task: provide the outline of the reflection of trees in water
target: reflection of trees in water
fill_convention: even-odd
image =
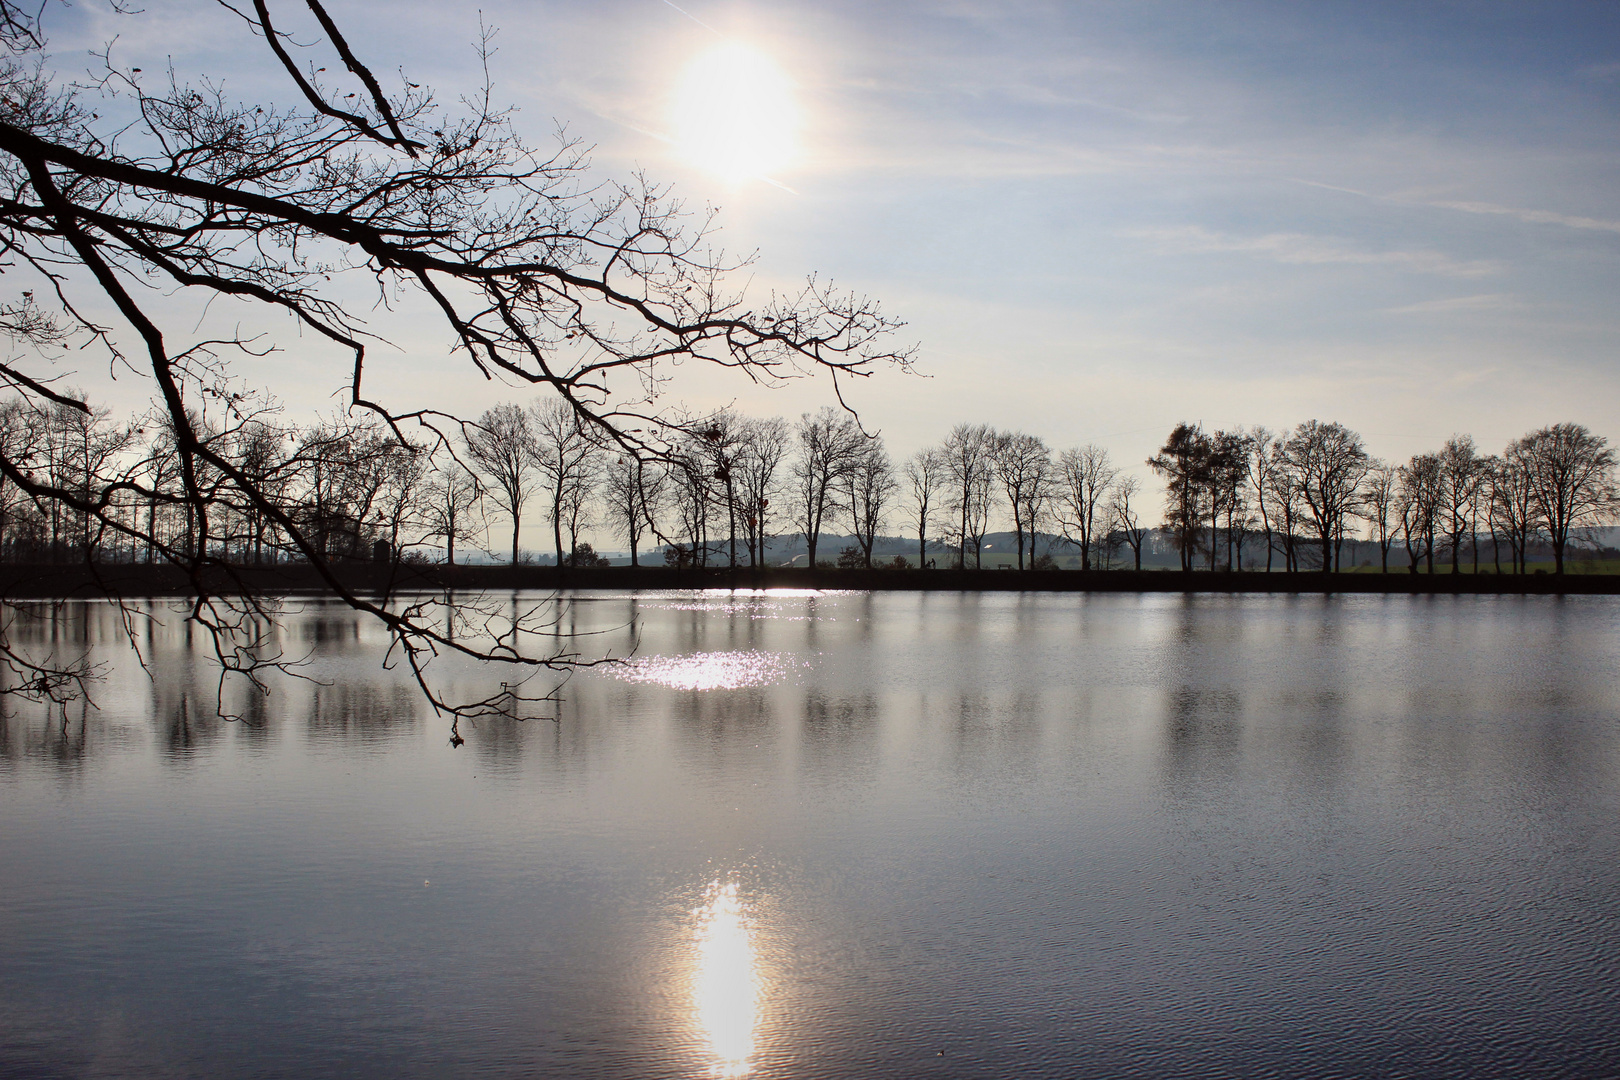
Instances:
[[[548,737],[554,742],[558,737],[558,724],[548,719],[539,718],[520,721],[502,718],[477,718],[463,721],[458,725],[459,734],[464,738],[466,746],[492,771],[505,771],[515,768],[521,761],[531,740],[545,741]]]
[[[414,726],[418,718],[419,695],[411,688],[402,685],[388,686],[348,682],[317,687],[313,695],[308,723],[308,733],[318,738],[371,742],[393,737]]]
[[[333,615],[311,615],[299,620],[300,637],[304,642],[318,647],[325,653],[346,653],[357,651],[361,646],[360,620],[355,616]]]
[[[622,637],[617,648],[618,656],[629,656],[639,648],[644,619],[640,604],[635,596],[631,595],[624,600],[623,605],[624,613],[620,621]]]
[[[734,603],[729,606],[726,624],[726,639],[728,649],[732,651],[745,651],[761,648],[761,635],[764,624],[757,616],[763,606],[759,597],[750,597],[742,603]]]
[[[962,690],[948,704],[936,705],[924,694],[918,706],[923,716],[938,715],[942,716],[941,733],[948,749],[952,771],[961,774],[983,774],[989,769],[999,775],[1010,769],[1031,779],[1038,772],[1041,760],[1045,718],[1041,694],[1038,690],[1022,689],[1009,696],[989,694],[978,690]]]
[[[142,613],[137,632],[147,671],[143,673],[130,672],[130,677],[147,680],[150,716],[165,756],[172,761],[182,760],[217,741],[231,724],[241,725],[251,745],[263,745],[274,718],[270,702],[242,676],[221,679],[219,668],[212,663],[213,645],[208,633],[184,620],[184,610],[170,605],[151,604]],[[277,653],[281,647],[282,630],[265,620],[257,620],[251,628],[252,636],[242,643],[247,655]],[[123,641],[121,627],[106,627],[96,643],[104,645]],[[114,662],[121,665],[129,662],[121,658]]]
[[[207,647],[197,643],[189,625],[177,635],[185,640],[184,648],[175,649],[173,637],[160,637],[147,657],[150,670],[149,709],[164,754],[171,761],[184,759],[218,739],[226,722],[221,715],[217,668],[206,681],[200,677],[198,652]]]
[[[748,650],[762,647],[761,638],[766,629],[763,620],[756,617],[767,604],[761,597],[731,597],[711,602],[701,600],[690,605],[690,610],[683,611],[675,629],[673,652],[692,653]]]
[[[77,774],[89,756],[91,745],[89,734],[93,713],[87,701],[81,699],[63,708],[25,702],[9,703],[0,712],[0,763],[4,763],[7,771],[19,764],[44,765],[64,774]]]
[[[106,675],[90,659],[95,635],[96,608],[76,599],[0,604],[0,638],[4,643],[0,660],[0,696],[12,699],[69,704]]]
[[[242,728],[237,737],[253,747],[262,748],[269,743],[272,718],[269,696],[246,684],[244,680],[238,680],[239,684],[233,714]]]
[[[239,718],[250,745],[262,743],[275,716],[270,703],[244,679],[229,679],[221,686],[218,669],[205,666],[212,647],[206,635],[184,620],[185,606],[166,600],[128,600],[121,606],[110,602],[73,600],[9,605],[8,612],[15,615],[13,640],[59,659],[88,658],[106,673],[107,683],[92,684],[90,697],[60,709],[18,701],[7,701],[0,760],[78,761],[128,740],[120,728],[131,720],[147,725],[160,756],[174,763],[217,741],[229,722],[220,713]],[[98,713],[94,703],[115,699],[122,690],[146,701],[146,709],[135,716]],[[280,630],[266,621],[245,648],[271,651],[277,649]],[[141,665],[126,647],[137,648]]]
[[[708,690],[685,690],[669,692],[668,712],[676,719],[670,730],[678,742],[701,752],[704,757],[731,757],[735,752],[746,748],[750,754],[756,741],[775,727],[776,709],[769,693],[760,687],[716,692]],[[634,687],[627,696],[629,703],[660,696],[660,691],[644,692]]]
[[[868,773],[879,765],[878,745],[879,741],[878,706],[876,697],[870,693],[830,697],[818,690],[812,690],[804,695],[801,729],[805,763],[819,774],[843,776]]]
[[[210,705],[198,705],[199,696],[183,692],[174,706],[164,712],[156,713],[161,724],[167,716],[164,749],[170,759],[184,759],[217,740],[225,722],[215,707],[218,699],[208,698]]]
[[[480,772],[505,773],[539,768],[549,779],[564,780],[589,774],[601,757],[612,754],[616,736],[613,730],[622,722],[622,716],[637,714],[641,688],[612,682],[595,684],[579,679],[564,686],[551,717],[540,715],[521,721],[497,717],[476,718],[460,722],[459,729],[466,746],[480,758]]]
[[[1227,686],[1205,687],[1183,684],[1169,691],[1165,707],[1165,732],[1168,780],[1197,780],[1215,768],[1232,766],[1241,754],[1243,698],[1234,688]]]
[[[1336,785],[1354,755],[1347,733],[1347,702],[1344,694],[1334,687],[1287,689],[1278,699],[1274,708],[1278,718],[1278,743],[1303,773],[1302,780],[1317,789]]]
[[[856,639],[863,645],[870,645],[873,637],[874,615],[874,595],[871,591],[862,594],[859,606],[860,613],[858,617]]]
[[[984,604],[985,596],[979,592],[965,591],[947,594],[944,605],[955,609],[951,615],[945,617],[945,625],[953,631],[953,636],[962,641],[977,641],[985,624]]]

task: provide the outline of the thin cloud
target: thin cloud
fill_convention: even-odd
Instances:
[[[1606,219],[1564,214],[1551,211],[1528,209],[1481,201],[1455,200],[1427,200],[1380,194],[1292,176],[1293,183],[1344,193],[1379,202],[1410,206],[1425,206],[1474,214],[1512,217],[1527,223],[1554,224],[1576,229],[1620,233],[1620,220]]]
[[[1478,313],[1522,310],[1526,305],[1510,294],[1500,293],[1488,293],[1431,300],[1395,307],[1383,309],[1386,314],[1440,314],[1460,312]]]
[[[1547,224],[1556,224],[1571,228],[1620,233],[1620,221],[1564,214],[1548,211],[1515,208],[1492,203],[1467,201],[1435,201],[1427,204],[1437,207],[1476,214],[1510,216],[1528,223]]]
[[[662,0],[666,5],[697,24],[710,31],[718,36],[724,36],[717,29],[685,9],[668,0]]]
[[[1150,241],[1164,250],[1188,254],[1234,253],[1251,255],[1287,264],[1387,266],[1414,272],[1466,278],[1482,277],[1501,272],[1501,264],[1490,260],[1458,260],[1433,249],[1384,250],[1380,251],[1355,247],[1337,239],[1296,233],[1275,233],[1251,237],[1214,232],[1199,226],[1177,227],[1128,231],[1124,235]]]
[[[1373,199],[1380,201],[1393,201],[1386,198],[1358,189],[1295,177],[1290,177],[1292,182],[1312,187],[1349,194],[1364,198]]]

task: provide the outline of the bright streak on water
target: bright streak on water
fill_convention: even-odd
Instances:
[[[734,689],[769,685],[782,681],[789,667],[787,661],[778,654],[756,651],[731,651],[727,652],[710,652],[681,656],[656,656],[632,659],[611,669],[611,673],[626,681],[656,684],[680,690]]]
[[[708,902],[693,913],[697,921],[695,969],[693,990],[699,1021],[717,1061],[713,1075],[725,1077],[745,1077],[750,1071],[749,1059],[753,1052],[758,993],[753,946],[736,883],[714,882],[710,885]]]

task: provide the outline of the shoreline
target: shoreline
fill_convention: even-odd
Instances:
[[[1526,575],[1483,573],[1355,573],[1169,570],[847,570],[790,568],[684,569],[657,567],[566,568],[523,566],[382,566],[358,563],[338,566],[335,573],[348,589],[368,595],[421,592],[592,589],[811,589],[873,591],[1000,591],[1190,593],[1359,593],[1429,595],[1620,595],[1620,575],[1534,573]],[[187,596],[193,593],[186,573],[169,565],[76,564],[0,566],[0,602],[17,600]],[[210,568],[203,578],[217,594],[330,594],[329,588],[308,565],[281,565],[272,567]]]

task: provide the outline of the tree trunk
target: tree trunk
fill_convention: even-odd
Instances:
[[[809,527],[806,532],[807,552],[807,569],[814,569],[816,564],[816,554],[818,545],[821,514],[812,506],[806,523]]]
[[[552,515],[556,561],[558,568],[564,566],[561,522],[562,496],[562,481],[560,480],[553,500]],[[517,558],[514,554],[514,564]]]
[[[726,491],[728,517],[729,547],[729,567],[735,569],[737,565],[735,499],[731,482],[728,477]]]

